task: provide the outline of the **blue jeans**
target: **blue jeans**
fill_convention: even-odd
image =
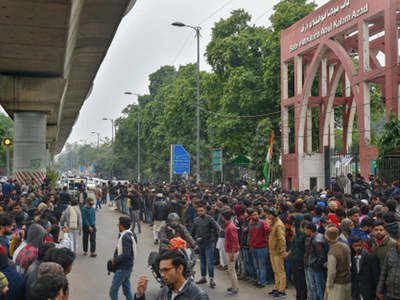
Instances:
[[[214,244],[210,244],[212,245],[201,245],[199,246],[200,252],[200,259],[201,275],[202,277],[206,277],[207,273],[207,268],[208,270],[208,274],[210,279],[214,279]]]
[[[150,224],[152,221],[151,209],[149,209],[146,205],[146,203],[144,206],[145,220],[146,223]]]
[[[308,267],[305,271],[307,288],[307,292],[310,300],[323,300],[324,298],[326,279],[324,272],[317,272],[309,268]]]
[[[115,195],[113,194],[109,194],[109,196],[111,204],[113,204],[115,197]]]
[[[244,262],[244,267],[245,275],[248,276],[252,279],[256,279],[257,277],[256,269],[255,269],[252,255],[249,248],[242,248],[241,251]]]
[[[123,214],[127,214],[127,198],[123,198],[121,202],[121,211]]]
[[[129,213],[132,225],[132,231],[133,233],[136,226],[137,223],[138,229],[138,233],[141,233],[140,215],[140,210],[132,210],[130,207],[129,212]]]
[[[285,269],[287,285],[289,285],[290,280],[291,276],[291,265],[289,260],[287,259],[285,259],[284,262],[284,269]],[[293,242],[287,242],[287,248],[286,250],[287,252],[290,251],[292,243]]]
[[[100,198],[96,200],[96,211],[99,207],[101,210],[101,203],[102,199]]]
[[[133,300],[133,296],[131,288],[130,279],[131,274],[132,272],[132,268],[128,269],[118,269],[115,273],[112,282],[109,294],[111,298],[111,300],[118,300],[118,292],[121,285],[122,285],[123,293],[125,296],[127,300]]]
[[[260,249],[253,248],[252,251],[254,264],[256,269],[257,279],[258,283],[264,285],[267,283],[267,263],[268,251],[267,247],[263,248],[258,248]]]

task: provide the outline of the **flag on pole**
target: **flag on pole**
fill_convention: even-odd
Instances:
[[[269,176],[270,172],[272,155],[273,147],[274,136],[274,132],[272,131],[271,135],[270,144],[267,154],[265,164],[263,171],[265,182],[263,189],[264,191],[267,189],[269,181]]]

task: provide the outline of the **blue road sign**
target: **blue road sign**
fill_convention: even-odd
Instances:
[[[172,162],[173,170],[173,174],[179,175],[186,174],[190,174],[190,156],[183,146],[181,145],[173,145],[173,164]]]

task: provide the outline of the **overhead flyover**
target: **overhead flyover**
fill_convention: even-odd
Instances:
[[[14,177],[21,182],[34,181],[40,182],[44,176],[48,155],[53,156],[61,151],[79,115],[80,110],[84,102],[90,94],[94,79],[112,41],[122,19],[134,6],[136,0],[0,0],[0,104],[14,121]]]

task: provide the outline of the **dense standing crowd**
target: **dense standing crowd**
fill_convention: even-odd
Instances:
[[[348,177],[352,193],[346,194],[335,184],[324,190],[288,191],[277,188],[271,188],[264,191],[261,187],[249,185],[245,181],[220,185],[185,183],[153,183],[127,185],[126,189],[130,191],[129,196],[116,201],[127,201],[119,204],[132,219],[132,229],[143,220],[152,226],[155,244],[166,243],[175,235],[185,239],[188,245],[199,253],[201,272],[197,284],[209,284],[212,289],[218,283],[214,273],[214,266],[227,271],[233,285],[227,289],[227,296],[239,295],[238,280],[246,281],[258,288],[270,287],[265,294],[274,298],[285,298],[288,283],[295,285],[297,299],[400,299],[400,289],[398,283],[400,276],[400,251],[399,212],[400,186],[399,181],[389,185],[371,175],[366,181],[358,174],[356,178]],[[168,219],[169,213],[176,213],[187,232],[191,234],[189,239],[185,232],[172,227]],[[165,241],[165,232],[169,228],[175,233]]]
[[[68,281],[66,276],[70,273],[76,254],[78,237],[82,234],[82,230],[85,226],[85,217],[84,212],[80,210],[78,198],[74,198],[64,190],[50,188],[50,181],[46,178],[42,186],[38,187],[31,185],[21,185],[14,181],[3,182],[1,186],[0,205],[0,299],[28,300],[68,299]]]
[[[400,183],[395,181],[391,186],[371,176],[366,181],[358,175],[355,179],[349,176],[351,193],[346,194],[335,184],[325,190],[287,191],[277,188],[263,189],[243,181],[218,185],[194,183],[190,181],[175,183],[132,183],[120,184],[106,183],[94,190],[94,199],[88,198],[83,181],[78,188],[78,193],[72,197],[65,189],[52,189],[47,179],[41,187],[24,186],[12,181],[3,184],[0,202],[0,299],[68,299],[68,281],[66,276],[71,270],[77,251],[78,240],[82,238],[83,254],[96,258],[96,210],[108,205],[127,215],[119,219],[120,234],[114,256],[110,261],[110,268],[115,273],[110,291],[110,299],[117,299],[118,290],[121,286],[127,299],[143,299],[148,279],[140,278],[135,296],[131,292],[130,279],[133,267],[137,239],[134,231],[141,233],[141,222],[152,226],[154,243],[159,245],[161,258],[159,273],[164,281],[175,282],[175,291],[169,284],[159,295],[180,295],[182,299],[190,299],[189,295],[199,295],[200,299],[209,299],[199,286],[207,283],[214,289],[218,283],[214,267],[227,271],[231,284],[227,289],[227,296],[236,296],[240,294],[238,281],[245,281],[261,289],[265,288],[267,295],[274,298],[285,298],[288,284],[295,285],[297,299],[364,299],[400,299],[400,246],[399,215]],[[200,274],[195,282],[190,278],[185,259],[169,251],[172,242],[177,236],[185,241],[184,246],[198,253],[200,260]]]

